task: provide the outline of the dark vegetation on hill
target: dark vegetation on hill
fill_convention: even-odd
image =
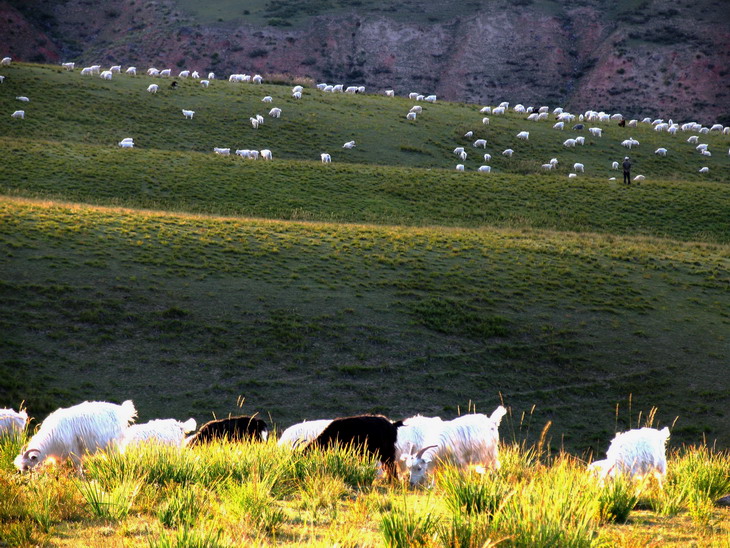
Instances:
[[[672,444],[717,439],[722,448],[730,444],[727,416],[730,392],[723,379],[730,352],[728,302],[730,192],[727,153],[701,159],[683,134],[672,138],[643,127],[629,130],[643,144],[631,153],[648,181],[630,189],[608,181],[610,160],[625,154],[617,141],[629,131],[614,125],[573,152],[559,145],[569,135],[511,113],[482,128],[477,105],[429,104],[414,125],[404,120],[411,101],[371,96],[324,95],[308,87],[300,104],[289,98],[290,86],[213,83],[206,91],[191,81],[153,96],[144,91],[151,78],[115,76],[111,83],[50,67],[21,65],[4,68],[0,113],[17,108],[16,94],[30,96],[25,121],[0,116],[0,248],[4,257],[0,274],[0,406],[26,402],[33,416],[84,399],[135,400],[142,420],[162,416],[207,418],[236,411],[237,395],[246,396],[245,412],[260,412],[277,425],[366,411],[400,417],[418,412],[452,417],[474,403],[479,411],[491,411],[502,397],[513,413],[505,423],[505,440],[535,435],[551,420],[551,442],[578,452],[603,449],[614,431],[635,424],[656,405],[660,427],[674,422]],[[453,146],[470,144],[461,137],[468,128],[483,132],[495,157],[493,174],[454,173]],[[212,146],[273,149],[273,163],[213,156]],[[264,110],[260,98],[268,93],[283,110],[282,116],[253,131],[247,117]],[[585,161],[586,175],[570,180],[566,176],[573,161]],[[562,170],[548,176],[538,166],[557,155]],[[728,136],[706,135],[713,151],[727,149]],[[671,139],[670,156],[659,160],[651,152]],[[317,159],[321,151],[332,151],[335,163],[323,166]],[[513,136],[523,128],[531,131],[530,141],[520,144]],[[508,145],[517,151],[511,163],[498,154]],[[117,141],[132,136],[135,149],[119,149]],[[711,166],[710,178],[696,173],[701,160]],[[341,143],[353,138],[359,143],[353,151],[341,151]],[[196,109],[194,120],[184,120],[180,108]],[[466,163],[472,172],[480,162],[471,158]]]
[[[438,94],[443,99],[493,103],[504,100],[567,107],[578,112],[590,108],[621,112],[630,117],[651,116],[730,122],[730,91],[728,87],[730,60],[730,26],[726,2],[719,0],[544,0],[448,2],[413,0],[400,2],[340,0],[322,1],[269,0],[223,0],[97,1],[91,9],[87,0],[7,0],[0,3],[5,54],[36,62],[76,61],[80,63],[133,64],[214,71],[226,75],[232,72],[282,73],[333,82],[363,84],[374,90],[394,88],[401,94],[413,91]]]

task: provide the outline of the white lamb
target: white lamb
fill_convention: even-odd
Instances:
[[[126,69],[125,73],[132,76],[136,76],[136,67],[132,66],[131,66]]]
[[[575,148],[576,144],[576,140],[571,138],[564,141],[563,144],[566,147],[571,148]]]
[[[343,144],[342,148],[349,149],[353,149],[351,148],[355,147],[355,143],[354,139]]]
[[[488,125],[490,124],[490,120],[489,117],[483,117],[482,120],[482,124],[484,125]]]
[[[486,148],[487,144],[487,140],[485,139],[478,139],[474,141],[473,146],[474,147],[479,147]]]
[[[508,148],[502,152],[503,155],[508,157],[511,158],[514,153],[514,151],[513,150]]]
[[[305,421],[291,426],[285,429],[278,441],[278,445],[282,447],[288,447],[294,449],[303,447],[309,442],[318,436],[333,421],[329,419],[320,419],[322,420]]]
[[[129,426],[125,431],[120,444],[121,452],[130,447],[147,443],[152,443],[176,447],[183,447],[186,433],[195,431],[197,424],[195,419],[191,418],[184,422],[174,419],[158,419],[142,424],[137,424]]]
[[[12,118],[20,119],[24,119],[25,113],[25,111],[23,110],[15,110],[11,115]]]
[[[655,154],[662,156],[666,156],[668,151],[666,148],[661,147],[656,150],[655,149]]]
[[[195,113],[195,111],[190,110],[182,109],[182,112],[185,118],[188,119],[193,119],[193,117]]]
[[[155,93],[156,94],[159,88],[160,87],[156,84],[151,84],[147,87],[147,91],[151,93]]]
[[[553,125],[553,129],[563,130],[564,128],[564,122],[560,121],[562,122],[558,122]]]
[[[11,64],[12,58],[10,57],[3,57],[1,61],[0,59],[0,65],[4,66],[8,66]]]
[[[331,163],[331,155],[327,153],[321,153],[321,159],[322,163]]]
[[[414,112],[408,112],[406,116],[407,120],[411,120],[412,121],[416,120],[417,114]]]
[[[263,149],[260,151],[260,155],[263,160],[272,160],[272,154],[271,150],[267,149]]]
[[[31,470],[49,458],[59,461],[71,458],[77,471],[81,473],[81,463],[84,456],[101,450],[117,448],[129,423],[133,422],[136,412],[133,402],[128,400],[119,405],[107,402],[84,402],[75,406],[56,410],[45,419],[37,432],[14,461],[14,465],[21,471]]]
[[[482,156],[484,157],[484,161],[490,161],[492,158],[491,154],[487,153],[486,153]]]
[[[525,131],[521,131],[515,136],[519,139],[524,140],[528,140],[529,138],[529,132]]]
[[[28,416],[26,411],[22,409],[19,413],[12,409],[4,408],[0,410],[0,436],[5,435],[11,435],[15,433],[20,433],[24,430],[28,420]]]
[[[702,167],[699,171],[699,173],[706,174],[710,172],[709,167]]]
[[[271,117],[276,118],[280,118],[282,112],[281,108],[275,107],[269,111],[268,115]]]
[[[659,430],[645,427],[617,434],[612,441],[606,455],[606,459],[592,463],[589,468],[603,478],[620,474],[625,474],[633,478],[640,478],[649,474],[657,478],[660,484],[666,473],[667,466],[666,455],[666,444],[670,434],[668,427]]]
[[[487,165],[482,165],[476,170],[479,172],[485,172],[487,173],[491,172],[491,166]]]
[[[645,180],[645,176],[643,175],[637,175],[632,179],[635,181],[640,182],[638,181],[643,181]]]
[[[478,466],[485,468],[498,469],[500,465],[498,455],[499,434],[498,429],[502,419],[506,412],[505,407],[499,406],[489,417],[482,414],[465,415],[443,423],[442,428],[434,429],[423,443],[424,447],[415,454],[405,455],[404,462],[410,473],[410,485],[418,485],[423,483],[436,466],[442,463],[450,463],[459,467]]]
[[[463,172],[464,170],[464,165],[462,164],[457,164],[455,168],[458,172],[459,171]]]
[[[574,164],[573,168],[576,173],[579,172],[585,173],[584,172],[584,164],[580,163],[574,163]]]

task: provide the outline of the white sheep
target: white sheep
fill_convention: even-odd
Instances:
[[[250,122],[253,128],[254,129],[258,129],[260,123],[258,119],[254,117],[250,117]]]
[[[505,108],[503,107],[497,107],[493,109],[491,113],[493,115],[504,115],[505,113]]]
[[[618,170],[619,168],[619,162],[617,161],[613,161],[611,167],[613,168],[611,169]]]
[[[569,139],[568,139],[563,142],[563,146],[567,147],[568,148],[575,148],[576,144],[576,140],[571,138]]]
[[[579,136],[575,138],[576,144],[583,146],[585,142],[585,137],[581,136]]]
[[[297,85],[292,88],[292,93],[302,92],[303,90],[303,86],[299,85]]]
[[[420,94],[415,97],[416,101],[423,101],[425,98],[425,96],[421,94]]]
[[[468,156],[467,152],[463,151],[461,151],[461,152],[457,154],[461,160],[462,161],[466,161],[466,160]]]
[[[697,151],[700,151],[707,150],[709,145],[705,143],[701,143],[703,144],[699,144],[695,147]]]
[[[120,450],[123,452],[130,447],[151,443],[154,444],[176,447],[183,447],[186,433],[195,431],[197,424],[193,417],[184,422],[179,421],[175,419],[157,419],[141,424],[135,424],[128,427],[124,432],[123,438],[120,443]]]
[[[209,72],[207,77],[209,81],[210,80],[214,80],[216,77],[214,72]]]
[[[469,138],[473,137],[473,131],[467,131],[464,135],[465,138]]]
[[[202,79],[204,80],[200,80],[200,83],[202,87],[208,88],[210,83],[209,80],[208,80]]]
[[[552,170],[554,166],[550,163],[546,163],[548,164],[543,164],[542,163],[541,168],[547,170]]]
[[[147,91],[151,93],[155,93],[156,94],[159,88],[160,87],[156,84],[151,84],[147,87]]]
[[[709,167],[702,167],[699,171],[699,173],[706,174],[710,172]]]
[[[125,73],[132,76],[136,76],[136,67],[132,66],[131,66],[126,69]]]
[[[171,69],[166,69],[159,71],[159,76],[162,77],[171,77]]]
[[[213,151],[216,154],[224,156],[229,156],[230,154],[230,148],[224,148],[214,147]]]
[[[697,144],[699,141],[699,136],[695,135],[691,136],[687,139],[687,142],[693,144]]]
[[[281,108],[275,107],[269,111],[268,115],[271,117],[276,118],[280,118],[282,112]]]
[[[74,69],[75,65],[75,63],[73,62],[65,62],[60,65],[67,71],[71,71]]]
[[[24,119],[25,115],[25,111],[23,110],[17,110],[11,114],[12,119],[13,118],[20,119]]]
[[[585,173],[584,172],[584,164],[580,163],[574,163],[574,164],[573,168],[576,173],[579,172]]]
[[[562,122],[558,122],[553,125],[553,129],[563,130],[564,128],[564,122],[560,121]]]
[[[529,132],[525,131],[521,131],[515,136],[519,139],[524,140],[528,140],[529,138]]]
[[[575,173],[569,173],[568,176],[568,178],[576,178],[577,176],[577,174]]]
[[[133,148],[134,146],[133,138],[123,138],[118,144],[119,147],[124,148]]]
[[[556,167],[558,164],[559,163],[557,158],[550,158],[552,159],[548,162],[554,167]]]
[[[484,161],[490,161],[492,158],[491,154],[487,153],[486,153],[483,155]]]
[[[183,78],[188,78],[190,75],[190,71],[188,70],[183,70],[179,72],[178,77]]]
[[[641,175],[637,175],[632,179],[637,182],[646,180],[645,179],[645,176],[640,174]]]
[[[198,71],[193,71],[191,74],[191,78],[196,79],[200,79],[200,76]]]
[[[273,102],[273,98],[270,96],[266,96],[262,98],[262,102],[269,103]]]
[[[416,120],[417,114],[418,113],[412,112],[408,112],[406,116],[407,120],[411,120],[412,121]]]
[[[404,461],[409,471],[411,485],[423,484],[435,467],[443,463],[449,463],[462,468],[471,465],[494,469],[498,469],[500,465],[498,455],[499,435],[498,428],[507,409],[500,405],[489,417],[482,414],[473,414],[465,415],[449,421],[444,421],[440,428],[433,428],[423,442],[423,446],[416,454],[406,455]]]
[[[330,419],[322,419],[320,420],[306,421],[295,424],[289,427],[283,431],[277,443],[280,447],[287,447],[293,449],[301,448],[321,434],[324,430],[333,421]]]
[[[263,80],[263,78],[262,76],[257,74],[252,77],[252,79],[251,79],[254,84],[262,84]]]
[[[343,91],[346,93],[350,94],[354,94],[358,92],[358,86],[349,86]]]
[[[28,420],[28,416],[26,411],[22,409],[19,413],[12,409],[4,408],[0,410],[0,436],[5,435],[19,434],[24,430]]]
[[[459,146],[454,149],[453,152],[455,155],[459,155],[465,151],[465,149],[463,146]]]
[[[147,69],[147,75],[152,76],[159,76],[159,69],[158,69],[154,67],[151,67]]]
[[[491,114],[491,107],[487,106],[483,107],[482,107],[479,112],[482,114]]]
[[[8,66],[11,64],[12,58],[10,57],[3,57],[1,61],[0,59],[0,65],[4,66]]]
[[[342,148],[349,149],[351,149],[355,147],[355,141],[353,140],[347,142],[342,145]]]
[[[101,69],[100,65],[91,65],[90,68],[93,74],[99,74]]]
[[[16,96],[15,99],[22,102],[29,102],[30,100],[28,97],[24,96]]]
[[[455,168],[458,171],[464,171],[464,165],[462,164],[457,164]]]
[[[422,106],[418,105],[414,105],[409,111],[410,112],[422,113]]]
[[[660,484],[666,473],[667,466],[666,455],[666,444],[670,434],[668,427],[659,430],[645,427],[616,434],[610,445],[606,455],[606,459],[592,463],[589,468],[603,478],[620,474],[625,474],[632,478],[640,478],[650,474],[657,478]]]
[[[514,153],[514,151],[513,150],[508,148],[502,152],[503,155],[508,157],[511,158]]]
[[[601,137],[602,135],[602,129],[600,128],[595,127],[592,127],[588,128],[589,133],[594,136],[597,137]]]
[[[106,71],[103,71],[99,74],[100,78],[107,80],[112,80],[112,72],[108,70],[104,70]]]
[[[476,170],[479,172],[485,172],[487,173],[491,172],[491,166],[487,165],[482,165]]]
[[[435,95],[429,95],[424,98],[424,101],[432,103],[435,103],[437,99],[437,96]]]
[[[473,146],[474,147],[479,147],[486,148],[487,144],[487,140],[485,139],[478,139],[474,141]]]
[[[396,96],[394,90],[390,89],[389,90],[385,90],[385,96],[392,97]]]
[[[38,430],[14,461],[14,465],[21,471],[28,471],[49,458],[59,461],[71,458],[77,471],[81,473],[81,461],[84,456],[101,450],[117,448],[129,423],[133,422],[136,412],[133,402],[128,400],[119,405],[107,402],[86,402],[70,407],[56,410],[45,419]]]
[[[262,149],[260,152],[261,158],[264,160],[272,160],[272,154],[271,150],[267,149]]]
[[[483,117],[482,120],[482,124],[485,125],[489,125],[490,123],[490,119],[487,117]]]
[[[249,158],[249,156],[250,150],[246,149],[238,149],[236,150],[235,151],[235,155],[241,156],[243,158]]]
[[[298,91],[292,93],[292,97],[296,99],[301,99],[302,95],[302,92]]]
[[[331,155],[327,153],[321,153],[321,162],[324,163],[331,163]]]
[[[190,110],[182,109],[182,112],[185,118],[188,119],[193,119],[193,117],[195,113],[195,111]]]
[[[660,156],[666,156],[668,151],[666,148],[661,147],[655,150],[655,154],[659,155]]]

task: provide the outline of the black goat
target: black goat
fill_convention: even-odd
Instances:
[[[403,424],[401,420],[394,423],[385,417],[378,415],[360,415],[350,417],[338,418],[332,421],[319,436],[310,442],[304,449],[305,454],[313,448],[328,448],[338,444],[342,446],[352,446],[374,456],[379,460],[390,477],[397,479],[395,456],[395,446],[397,438],[397,428]]]
[[[188,439],[188,445],[192,446],[201,443],[208,443],[216,440],[243,441],[241,440],[265,441],[268,434],[267,424],[262,420],[255,417],[245,416],[240,416],[214,420],[210,421],[200,427],[198,431]]]

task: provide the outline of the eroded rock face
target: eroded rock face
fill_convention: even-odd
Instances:
[[[61,52],[82,63],[119,63],[216,72],[221,75],[238,72],[300,76],[333,83],[365,85],[370,92],[391,88],[399,94],[415,91],[448,100],[493,104],[503,100],[528,105],[562,106],[576,112],[592,109],[619,112],[628,117],[656,116],[709,123],[730,112],[730,21],[711,17],[711,12],[701,21],[692,16],[703,10],[702,6],[670,8],[666,0],[647,1],[640,10],[612,18],[601,1],[567,2],[561,11],[547,10],[538,2],[521,2],[518,8],[493,2],[488,9],[437,22],[411,22],[377,13],[349,13],[311,17],[296,27],[253,26],[237,23],[198,24],[178,8],[173,0],[127,3],[100,0],[91,11],[86,0],[69,0],[62,4],[39,0],[29,0],[45,9],[39,23],[27,8],[21,12],[0,1],[17,18],[29,17],[21,25],[40,27],[47,45],[10,36],[9,54],[19,59],[57,61]]]

